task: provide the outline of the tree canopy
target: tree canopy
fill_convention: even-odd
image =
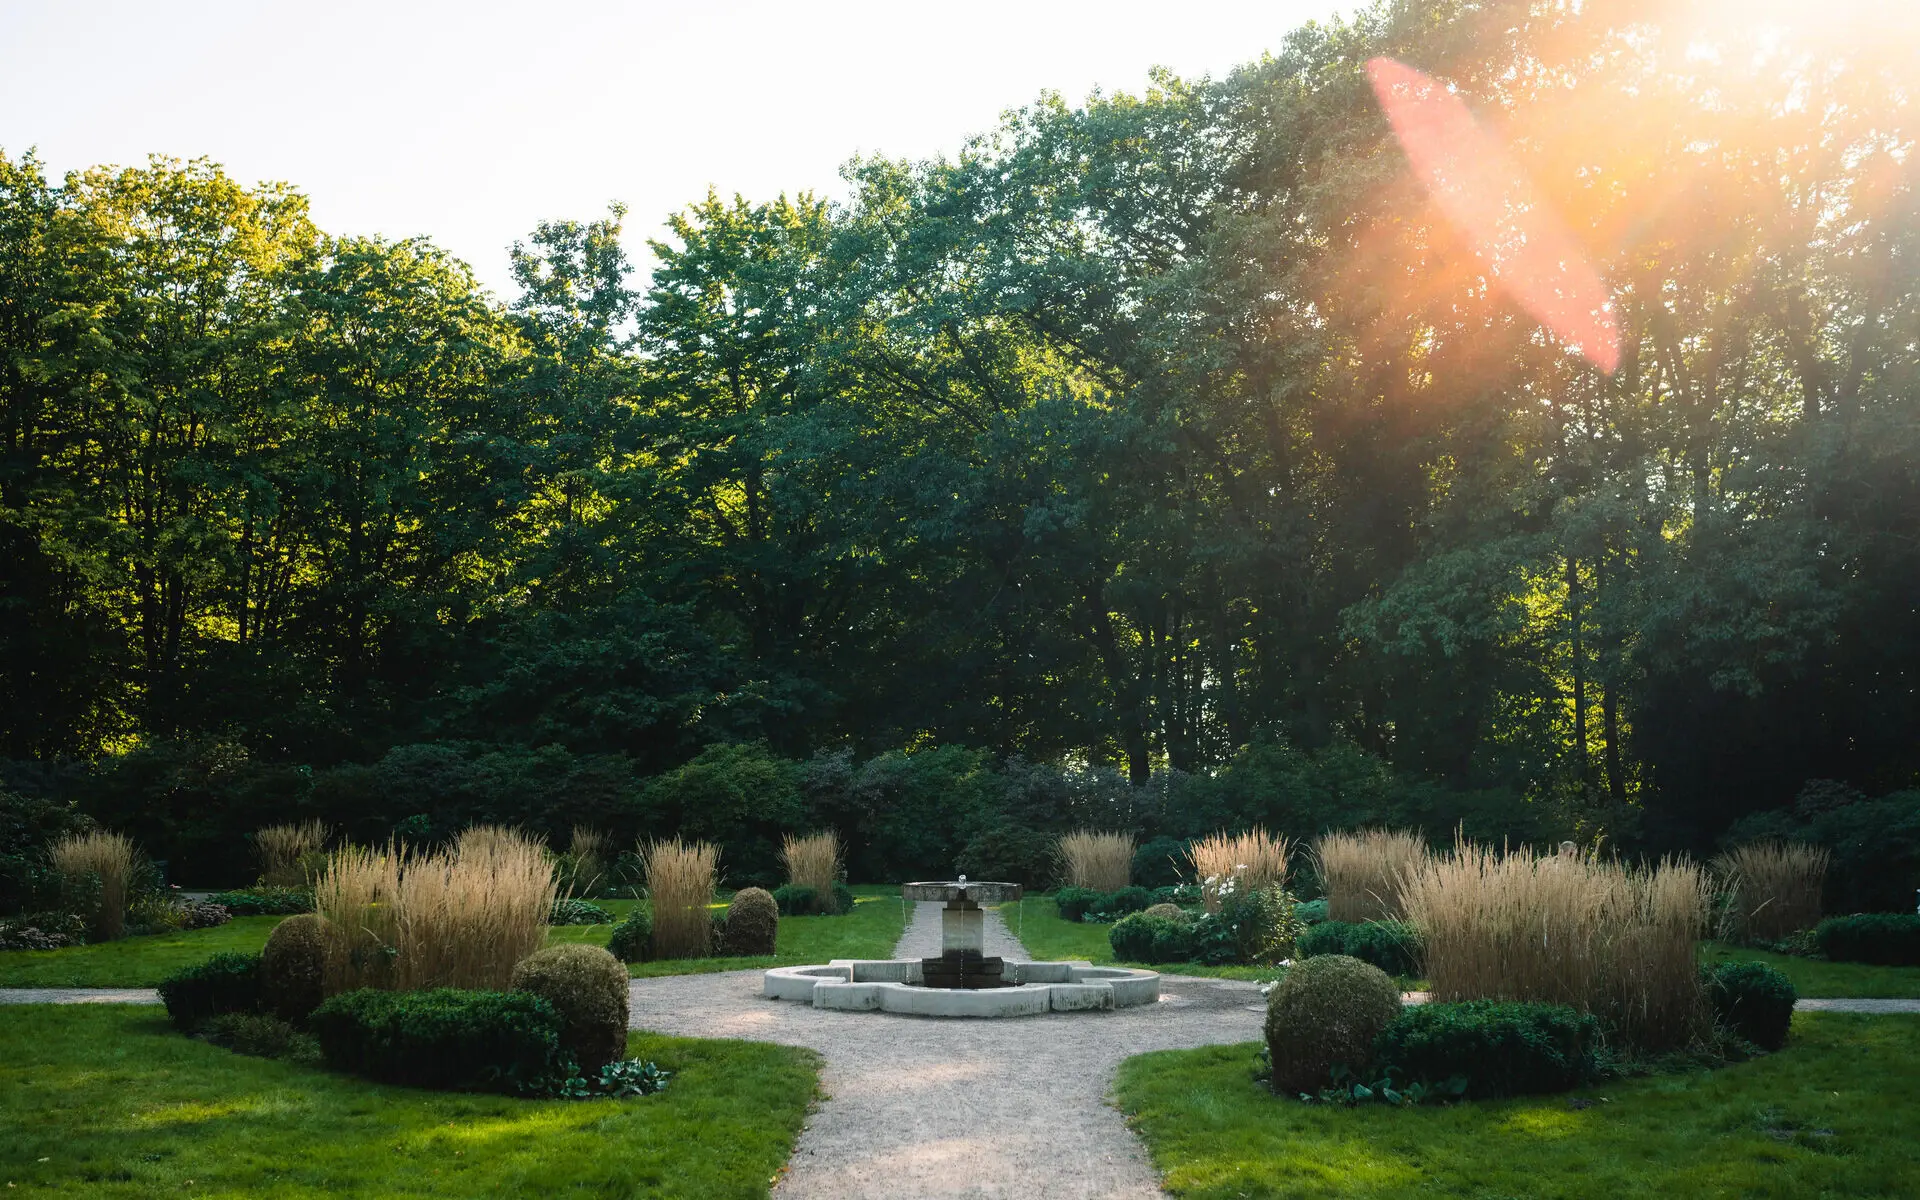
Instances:
[[[49,179],[32,153],[0,160],[0,753],[23,762],[120,761],[158,745],[329,771],[433,743],[614,764],[621,779],[678,770],[709,747],[761,743],[783,759],[948,747],[1119,772],[1138,790],[1162,772],[1208,777],[1262,743],[1355,754],[1459,795],[1501,788],[1584,827],[1657,846],[1695,846],[1822,778],[1881,793],[1920,782],[1920,194],[1912,52],[1896,38],[1793,36],[1642,0],[1396,0],[1290,36],[1281,52],[1214,80],[1156,75],[1142,93],[1040,98],[944,161],[851,161],[847,200],[704,198],[671,218],[642,280],[619,245],[625,213],[542,225],[511,252],[518,295],[498,303],[430,242],[329,237],[287,186],[243,187],[210,162],[161,160]],[[1624,342],[1621,369],[1606,376],[1524,317],[1420,189],[1370,94],[1362,64],[1384,53],[1451,82],[1572,226],[1609,287]]]

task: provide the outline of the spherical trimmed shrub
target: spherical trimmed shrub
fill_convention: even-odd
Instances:
[[[614,929],[609,937],[608,950],[623,962],[643,962],[648,956],[653,925],[651,911],[643,906],[637,905]]]
[[[260,976],[262,1000],[281,1020],[302,1025],[324,998],[322,989],[326,957],[331,927],[323,917],[310,913],[290,917],[276,925],[269,935],[261,954]]]
[[[1176,904],[1168,903],[1157,903],[1145,909],[1141,915],[1178,921],[1188,920],[1188,914]]]
[[[539,950],[515,965],[511,988],[544,998],[562,1018],[561,1047],[572,1054],[583,1072],[590,1075],[626,1054],[629,1012],[629,976],[623,964],[605,949],[585,943],[564,943]]]
[[[747,888],[737,892],[728,908],[721,943],[721,955],[726,956],[767,956],[775,953],[779,913],[776,902],[770,893],[761,888]]]
[[[1331,1069],[1339,1063],[1360,1074],[1368,1067],[1374,1041],[1402,1010],[1399,989],[1393,980],[1378,968],[1345,955],[1323,955],[1297,963],[1270,992],[1264,1032],[1272,1061],[1272,1090],[1287,1095],[1315,1092],[1331,1083]]]

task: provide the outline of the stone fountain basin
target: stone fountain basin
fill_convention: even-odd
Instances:
[[[994,881],[967,882],[949,881],[920,881],[901,884],[903,900],[918,902],[939,902],[944,903],[965,899],[977,904],[995,905],[1014,902],[1022,899],[1023,889],[1020,884]]]
[[[1155,1003],[1159,995],[1159,973],[1139,969],[1095,966],[1085,961],[1049,962],[1006,961],[1004,977],[1015,981],[1012,986],[974,990],[921,987],[921,961],[917,960],[835,960],[825,965],[775,968],[764,973],[764,994],[770,998],[811,1003],[815,1008],[845,1011],[879,1011],[926,1016],[1003,1017],[1057,1012],[1110,1010]]]

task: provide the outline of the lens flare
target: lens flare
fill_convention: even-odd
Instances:
[[[1442,213],[1489,265],[1491,276],[1527,313],[1609,375],[1619,366],[1619,336],[1603,281],[1582,252],[1568,226],[1537,197],[1526,174],[1499,141],[1479,126],[1461,99],[1429,75],[1382,56],[1365,65],[1372,87],[1402,148]]]

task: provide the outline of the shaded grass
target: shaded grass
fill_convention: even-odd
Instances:
[[[1759,961],[1778,968],[1792,981],[1799,995],[1805,998],[1920,998],[1920,967],[1895,967],[1830,961],[1777,954],[1708,940],[1698,946],[1700,962],[1711,965],[1727,961]]]
[[[239,917],[219,927],[142,936],[57,950],[0,952],[0,987],[155,987],[168,975],[222,952],[258,953],[272,928],[283,918],[277,916]]]
[[[8,1011],[0,1034],[0,1175],[16,1195],[253,1197],[546,1195],[759,1197],[787,1158],[817,1089],[818,1057],[808,1050],[757,1043],[631,1035],[629,1051],[676,1073],[665,1093],[623,1101],[539,1102],[382,1086],[308,1067],[242,1056],[172,1033],[157,1009],[92,1005],[19,1007]]]
[[[1783,1053],[1714,1071],[1619,1081],[1561,1096],[1410,1110],[1374,1106],[1340,1109],[1279,1100],[1249,1078],[1257,1043],[1146,1054],[1123,1063],[1115,1086],[1119,1104],[1146,1143],[1169,1192],[1186,1197],[1269,1197],[1909,1196],[1920,1194],[1920,1145],[1909,1134],[1920,1105],[1920,1018],[1808,1012],[1794,1016],[1794,1039]]]
[[[0,987],[153,987],[175,971],[226,951],[258,953],[279,916],[239,918],[217,928],[134,938],[61,950],[0,952]],[[903,928],[898,888],[869,885],[854,888],[856,908],[844,917],[781,917],[775,957],[680,959],[630,965],[635,978],[826,962],[834,958],[889,958]],[[590,926],[553,926],[548,943],[581,942],[606,946],[613,924]],[[640,902],[608,900],[593,902],[622,918]]]

